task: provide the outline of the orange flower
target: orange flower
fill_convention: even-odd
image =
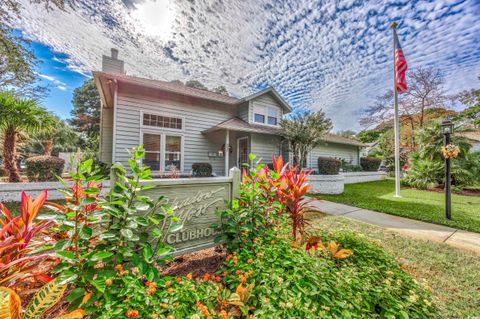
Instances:
[[[177,283],[182,283],[182,278],[180,277],[176,277],[175,279]]]
[[[166,303],[159,303],[159,306],[162,308],[166,309],[168,307]]]
[[[263,253],[257,252],[256,255],[258,257],[262,257],[263,255]]]
[[[220,313],[220,319],[228,319],[228,313],[224,310],[223,309]]]
[[[225,273],[224,271],[222,275],[224,276],[222,277],[226,277],[228,274],[228,273],[226,270]]]
[[[121,271],[123,271],[123,265],[119,264],[115,266],[115,269],[120,272]]]
[[[147,295],[151,295],[155,293],[157,289],[157,283],[155,282],[151,282],[147,281],[146,284],[148,288],[147,291]]]
[[[198,310],[202,309],[203,306],[201,302],[197,301],[196,304],[196,306]]]
[[[235,256],[233,258],[234,263],[237,263],[238,262],[238,258],[239,257]]]
[[[202,311],[203,316],[208,317],[206,316],[210,316],[209,315],[208,307],[207,306],[203,306],[201,311]]]
[[[232,255],[230,254],[226,256],[226,261],[229,261],[232,257]]]
[[[243,275],[242,274],[239,278],[241,283],[245,283],[247,279],[247,277]]]
[[[187,277],[187,279],[191,280],[193,276],[192,273],[188,273],[186,277]]]
[[[165,283],[165,287],[167,287],[171,286],[171,281],[166,281]]]
[[[129,318],[138,318],[139,314],[138,310],[129,310],[126,312],[126,316]]]
[[[176,318],[172,315],[169,315],[165,318],[168,319],[174,319]]]
[[[208,281],[210,279],[210,275],[211,274],[208,273],[204,274],[203,279],[203,280]]]
[[[236,275],[238,275],[242,272],[239,270],[237,270],[235,271]]]
[[[218,283],[219,282],[221,281],[221,277],[220,276],[216,276],[215,279]]]
[[[167,293],[171,294],[172,292],[173,294],[174,289],[172,288],[168,288],[167,291]]]
[[[252,262],[253,264],[253,259],[251,258],[250,257],[247,261],[247,263],[251,264]]]
[[[273,240],[272,239],[271,244],[275,244],[275,240]]]
[[[106,287],[107,286],[111,286],[113,283],[112,279],[109,278],[105,280]]]

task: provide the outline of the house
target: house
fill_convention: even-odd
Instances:
[[[284,115],[292,111],[291,107],[274,88],[268,88],[251,95],[241,98],[227,96],[170,82],[149,79],[126,75],[123,61],[118,59],[118,50],[112,49],[111,56],[102,56],[102,72],[92,72],[101,97],[100,159],[105,163],[121,162],[125,163],[129,157],[128,151],[142,143],[146,149],[144,163],[150,166],[153,172],[158,173],[175,170],[185,173],[191,172],[193,163],[210,163],[215,174],[223,175],[228,173],[229,168],[247,163],[249,153],[254,153],[266,163],[270,163],[272,154],[289,158],[289,153],[281,139],[279,122]],[[330,156],[344,159],[353,164],[358,164],[361,142],[330,134],[325,137],[325,143],[310,153],[309,162],[311,168],[316,169],[318,156]]]

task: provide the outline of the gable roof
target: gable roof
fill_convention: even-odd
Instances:
[[[252,100],[256,98],[265,94],[271,94],[283,108],[290,112],[293,110],[291,107],[276,90],[272,87],[268,87],[265,89],[260,91],[243,98],[239,100],[239,103]]]
[[[110,80],[114,80],[129,84],[136,85],[168,92],[180,95],[192,97],[204,100],[212,101],[224,104],[233,105],[238,105],[244,102],[249,101],[265,94],[271,94],[283,108],[289,111],[293,110],[288,104],[272,86],[256,93],[240,99],[205,90],[194,88],[181,84],[160,80],[147,79],[129,75],[94,71],[93,76],[100,90],[101,95],[105,94],[103,87],[101,82],[107,82]]]
[[[326,134],[325,134],[323,139],[324,141],[333,143],[351,145],[360,146],[364,146],[366,145],[356,139],[344,137],[339,135],[328,133]]]

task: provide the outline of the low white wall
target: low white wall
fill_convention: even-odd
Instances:
[[[65,195],[57,190],[65,187],[59,182],[31,182],[29,183],[0,183],[0,202],[7,202],[20,201],[22,191],[25,191],[29,196],[35,197],[44,190],[47,189],[48,193],[47,200],[63,199]],[[103,192],[108,191],[110,183],[111,182],[107,180],[102,182],[103,188]],[[73,182],[68,182],[69,186],[73,186]]]
[[[339,174],[340,175],[311,175],[308,180],[310,185],[309,193],[320,194],[339,194],[343,193],[344,189],[344,185],[345,177]]]
[[[386,178],[388,174],[385,172],[345,172],[340,174],[345,177],[345,184],[360,183],[364,182],[377,181],[382,180]]]

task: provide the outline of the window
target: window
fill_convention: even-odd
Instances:
[[[264,123],[265,121],[265,116],[261,114],[255,113],[254,116],[254,121],[258,123]]]
[[[164,128],[174,129],[181,130],[183,127],[183,122],[182,118],[171,117],[152,114],[144,113],[143,116],[143,125]]]
[[[182,169],[181,168],[181,136],[165,136],[165,153],[164,157],[165,161],[165,171],[171,171],[174,167],[178,170]]]
[[[160,171],[160,165],[161,135],[153,134],[143,134],[143,142],[145,150],[145,157],[143,163],[151,168],[151,170]]]
[[[143,142],[145,150],[145,155],[143,163],[151,168],[152,171],[160,171],[169,172],[175,168],[180,171],[182,170],[182,136],[171,135],[163,134],[143,133]]]
[[[255,105],[254,108],[254,122],[257,123],[272,125],[276,126],[278,123],[279,113],[277,108],[275,107],[270,107]]]

